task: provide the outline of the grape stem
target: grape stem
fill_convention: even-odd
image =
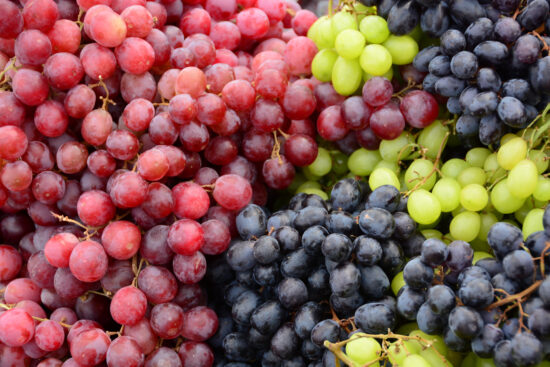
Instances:
[[[279,141],[277,137],[277,131],[273,131],[274,139],[274,145],[271,157],[273,159],[278,158],[279,162],[279,164],[283,164],[282,158],[280,156],[280,149],[281,147]]]
[[[497,301],[488,306],[486,310],[491,310],[495,308],[509,303],[518,301],[521,302],[523,298],[529,295],[539,288],[543,280],[538,280],[530,286],[524,290],[518,293],[512,295],[508,295],[508,296]],[[497,289],[499,291],[506,293],[505,291]]]
[[[440,146],[436,157],[433,163],[433,167],[431,171],[420,181],[410,190],[406,191],[404,194],[405,197],[409,196],[411,193],[415,191],[428,181],[427,180],[434,174],[434,173],[438,171],[437,165],[441,159],[441,156],[443,152],[443,149],[451,133],[447,132],[444,137]]]
[[[137,287],[138,276],[143,268],[144,264],[147,266],[149,265],[148,261],[144,258],[141,258],[138,264],[138,256],[137,254],[132,257],[132,270],[134,274],[134,279],[133,279],[131,284],[133,287]]]
[[[100,75],[97,83],[88,85],[90,88],[101,87],[104,89],[106,95],[105,97],[101,96],[98,98],[103,101],[102,102],[102,106],[101,108],[106,111],[107,111],[108,107],[108,104],[116,105],[116,102],[115,102],[109,98],[109,90],[107,86],[103,80],[103,77]]]
[[[8,304],[0,303],[0,308],[7,310],[11,310],[11,309],[15,308],[16,304]],[[46,318],[42,318],[35,316],[30,315],[34,320],[42,322],[44,321],[48,321],[50,319]],[[59,321],[55,321],[58,323],[63,327],[69,329],[73,326]]]

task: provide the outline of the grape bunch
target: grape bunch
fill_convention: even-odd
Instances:
[[[547,106],[550,89],[548,47],[547,29],[539,31],[548,22],[549,4],[544,0],[536,0],[527,2],[511,1],[494,1],[492,5],[481,6],[476,0],[453,1],[446,11],[453,20],[446,31],[437,35],[440,39],[439,45],[427,47],[419,52],[412,64],[420,71],[428,73],[423,82],[424,90],[447,97],[447,108],[451,114],[459,115],[456,125],[456,132],[469,147],[496,144],[506,132],[524,128]],[[439,7],[448,8],[441,1]],[[465,12],[467,4],[469,11]]]
[[[345,6],[339,11],[332,15],[320,17],[311,27],[308,32],[308,37],[312,39],[320,50],[315,56],[312,63],[312,73],[319,80],[325,82],[331,81],[336,91],[340,94],[346,96],[353,94],[360,89],[363,83],[374,76],[384,76],[391,81],[393,73],[392,65],[406,65],[411,63],[418,52],[419,47],[417,41],[409,35],[399,35],[391,34],[385,19],[375,14],[374,10],[356,4],[355,7]]]
[[[448,245],[437,239],[428,239],[422,243],[419,256],[410,259],[403,269],[404,282],[397,295],[397,309],[402,318],[416,321],[419,329],[426,333],[443,335],[443,340],[449,349],[462,353],[470,352],[461,363],[477,364],[480,359],[498,367],[513,366],[538,366],[548,352],[543,344],[550,334],[550,280],[547,267],[550,248],[549,232],[550,224],[550,206],[544,212],[544,228],[530,235],[525,241],[521,230],[507,222],[496,222],[488,232],[488,241],[494,255],[476,259],[473,250],[465,241],[455,241]]]

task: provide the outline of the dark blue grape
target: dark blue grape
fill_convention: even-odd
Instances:
[[[399,1],[395,0],[380,0],[377,5],[377,14],[383,18],[387,18],[389,13],[390,12],[392,7]]]
[[[478,58],[481,63],[486,63],[494,65],[500,65],[505,61],[509,54],[508,49],[503,43],[496,41],[484,41],[476,46],[473,52]]]
[[[247,335],[240,332],[229,333],[224,339],[223,342],[223,348],[225,356],[229,359],[235,361],[248,361],[253,359],[253,349],[249,345]]]
[[[496,367],[516,367],[515,363],[512,361],[511,354],[512,349],[511,346],[511,342],[508,340],[502,340],[494,346],[493,356],[494,362]]]
[[[372,208],[379,208],[384,209],[390,212],[395,212],[399,204],[401,195],[399,191],[394,186],[390,185],[382,185],[375,189],[368,197],[367,201],[365,205],[365,209]]]
[[[242,285],[250,289],[254,289],[258,288],[258,285],[254,278],[253,273],[253,269],[248,269],[250,270],[241,271],[237,271],[235,274],[235,279]]]
[[[543,214],[543,225],[546,235],[550,236],[550,205],[547,205]]]
[[[509,278],[516,279],[524,279],[529,278],[533,276],[535,270],[534,266],[533,259],[529,253],[523,250],[514,250],[505,256],[503,260],[503,267],[506,274]]]
[[[484,17],[477,19],[472,23],[468,26],[464,33],[467,42],[467,46],[470,50],[483,41],[491,39],[493,31],[493,22],[489,19]]]
[[[215,257],[209,258],[208,263],[207,271],[205,277],[210,283],[217,284],[226,284],[230,282],[234,279],[234,274],[232,269],[227,262],[225,256],[221,256],[219,257]]]
[[[548,16],[549,10],[549,3],[545,0],[531,0],[528,4],[522,11],[519,15],[517,19],[521,26],[527,31],[531,31],[536,29],[544,23]]]
[[[323,255],[328,259],[334,262],[339,263],[346,261],[349,257],[353,249],[353,245],[350,239],[346,236],[341,234],[336,234],[334,233],[327,236],[323,242],[321,248]]]
[[[383,253],[382,259],[379,261],[378,265],[388,274],[392,276],[396,274],[401,271],[403,267],[405,262],[404,255],[403,251],[399,245],[396,241],[390,239],[381,242]],[[405,242],[410,242],[412,237]]]
[[[299,193],[292,197],[289,202],[289,209],[295,211],[296,211],[300,210],[304,208],[303,202],[307,196],[307,194],[305,193]]]
[[[302,339],[309,339],[311,332],[314,326],[322,320],[324,315],[323,308],[318,303],[314,302],[307,302],[299,308],[294,317],[294,329],[297,335]]]
[[[544,280],[543,280],[539,287],[538,292],[540,297],[544,303],[546,307],[550,307],[550,277],[548,277]]]
[[[232,307],[232,317],[236,322],[244,325],[248,325],[250,321],[250,317],[252,313],[261,303],[261,298],[256,292],[252,291],[245,291],[236,299]]]
[[[446,260],[449,254],[449,250],[446,244],[442,241],[436,238],[426,239],[422,244],[420,257],[422,262],[434,268],[438,266],[443,264]]]
[[[315,194],[308,194],[304,200],[303,199],[303,204],[305,207],[309,207],[309,206],[321,208],[326,209],[328,210],[328,206],[326,202],[319,196]]]
[[[431,74],[441,77],[449,75],[451,73],[450,62],[450,58],[445,55],[440,55],[433,58],[430,62],[428,67]]]
[[[494,293],[493,288],[489,280],[480,278],[481,279],[475,279],[462,284],[458,292],[458,295],[463,304],[475,308],[484,308],[490,305],[493,301],[494,297]]]
[[[319,360],[322,356],[323,352],[323,349],[322,349],[316,345],[308,338],[308,339],[302,341],[301,350],[301,354],[306,360],[313,361]]]
[[[500,141],[500,138],[504,135],[505,129],[504,130],[505,125],[501,122],[497,115],[498,114],[493,113],[482,117],[479,122],[479,138],[481,142],[485,145],[490,145]]]
[[[466,86],[466,82],[453,76],[444,76],[437,80],[435,84],[435,91],[439,94],[445,97],[455,97],[459,96]]]
[[[368,236],[380,239],[386,239],[391,237],[395,229],[395,222],[391,213],[385,209],[377,208],[368,208],[361,212],[358,220],[360,229]]]
[[[439,79],[440,78],[432,74],[427,74],[422,83],[423,89],[424,90],[430,93],[435,93],[435,85],[436,83]]]
[[[278,242],[280,246],[282,252],[287,252],[292,251],[300,247],[301,241],[299,232],[295,228],[288,226],[281,226],[271,234]]]
[[[350,317],[354,315],[356,309],[365,303],[364,299],[360,293],[355,293],[349,297],[339,297],[333,294],[330,297],[330,304],[335,312],[341,317]]]
[[[252,312],[250,319],[250,325],[264,335],[271,335],[277,330],[286,318],[286,312],[279,302],[271,300],[262,304]]]
[[[403,277],[406,284],[410,287],[414,289],[424,289],[428,287],[431,283],[433,279],[433,269],[429,266],[423,263],[420,257],[415,257],[407,262],[403,270]]]
[[[476,83],[480,90],[498,92],[502,84],[500,77],[496,71],[490,68],[482,68],[478,71]]]
[[[526,102],[534,98],[534,93],[530,85],[526,80],[522,79],[510,79],[503,83],[502,88],[502,95],[507,96],[514,97],[523,102]]]
[[[370,300],[376,300],[381,299],[390,287],[390,281],[386,273],[378,266],[374,265],[372,266],[363,266],[359,268],[361,276],[360,281],[362,294]]]
[[[357,261],[363,265],[374,265],[380,261],[383,255],[382,248],[379,241],[375,239],[363,235],[356,238],[353,245]]]
[[[254,266],[256,262],[253,253],[254,246],[254,242],[250,241],[237,241],[232,242],[229,248],[226,253],[227,262],[231,268],[235,271],[243,271],[250,270]]]
[[[278,211],[272,214],[267,221],[267,225],[268,231],[272,231],[277,229],[283,226],[291,226],[293,222],[296,212],[292,210],[281,210],[283,211]]]
[[[463,111],[460,105],[459,98],[457,97],[452,97],[448,98],[446,105],[448,111],[452,114],[461,114]]]
[[[463,112],[466,114],[470,114],[470,109],[469,109],[472,103],[474,98],[479,92],[479,90],[474,86],[469,86],[463,90],[458,98],[459,98],[459,102]]]
[[[357,225],[353,217],[349,213],[340,211],[332,211],[327,217],[326,226],[329,232],[334,233],[339,233],[347,235],[351,235],[355,232]]]
[[[337,358],[333,353],[328,350],[326,350],[323,355],[322,362],[320,366],[314,366],[317,367],[340,367],[340,363],[338,362],[337,364],[338,359]],[[386,0],[381,0],[384,1]]]
[[[251,346],[256,349],[260,350],[269,348],[271,339],[271,336],[260,333],[257,329],[253,328],[250,328],[248,334],[248,340]]]
[[[307,279],[307,283],[309,291],[310,297],[317,299],[320,299],[330,294],[329,280],[330,276],[328,272],[324,267],[320,267],[309,275]]]
[[[429,71],[429,64],[434,57],[440,55],[441,51],[439,46],[429,46],[419,51],[415,57],[413,61],[413,66],[419,71],[424,73]]]
[[[459,287],[464,285],[473,280],[482,279],[489,281],[491,280],[491,277],[487,271],[481,267],[477,266],[471,266],[466,268],[462,270],[458,278],[458,283],[457,283]]]
[[[308,301],[308,293],[306,285],[300,279],[292,278],[284,278],[279,284],[277,288],[278,299],[284,307],[291,310],[296,309],[303,304]]]
[[[400,290],[397,295],[397,301],[396,305],[397,313],[402,317],[408,320],[415,321],[417,313],[419,309],[425,300],[425,292],[415,290],[407,286],[403,286]]]
[[[236,226],[240,236],[243,240],[247,240],[253,237],[259,237],[265,233],[267,228],[267,220],[266,215],[262,208],[257,205],[253,204],[249,204],[237,215],[236,220]]]
[[[419,329],[424,332],[431,335],[438,334],[442,333],[447,325],[447,315],[443,315],[435,314],[427,303],[423,303],[418,310],[416,317],[417,324]]]
[[[283,359],[289,359],[295,355],[296,355],[299,349],[300,345],[299,339],[294,330],[292,323],[287,323],[283,325],[276,331],[271,340],[271,351],[277,356]]]
[[[471,114],[475,116],[482,116],[487,115],[495,111],[499,103],[499,99],[497,94],[492,91],[485,91],[476,95],[473,99],[470,109]]]
[[[311,255],[316,255],[320,254],[321,250],[321,246],[326,237],[329,233],[327,229],[320,225],[316,225],[305,230],[305,231],[302,235],[301,243],[307,253]]]
[[[391,8],[387,18],[388,27],[391,33],[398,35],[404,35],[411,32],[419,22],[420,14],[418,5],[412,0],[407,1],[400,1]]]
[[[456,303],[455,294],[451,288],[445,285],[436,285],[429,288],[427,294],[426,298],[426,302],[430,308],[433,313],[441,315],[446,315],[455,307]]]
[[[458,337],[469,340],[475,337],[481,332],[483,325],[483,321],[479,313],[472,308],[465,306],[457,306],[449,313],[449,327]]]
[[[444,341],[448,348],[456,352],[464,353],[468,351],[470,346],[468,341],[459,337],[448,327],[444,330]]]
[[[254,266],[253,271],[253,277],[256,283],[261,286],[267,286],[274,285],[278,283],[280,279],[279,266],[277,263],[273,263],[266,265],[258,264]]]
[[[208,342],[212,347],[221,349],[223,345],[223,341],[226,336],[232,332],[234,327],[234,323],[231,317],[220,317],[220,315],[218,312],[218,328],[214,336],[209,339],[208,338]]]
[[[263,236],[256,240],[253,247],[253,255],[256,261],[261,264],[268,264],[278,259],[280,255],[280,247],[278,241],[274,237],[270,236]]]
[[[282,367],[306,367],[306,364],[302,356],[294,356],[294,357],[282,361],[281,366]]]
[[[512,359],[517,366],[533,366],[541,362],[544,355],[542,342],[534,335],[526,332],[519,332],[511,339],[511,353]]]
[[[279,357],[274,354],[271,350],[269,350],[262,354],[261,367],[279,367],[282,361]]]
[[[400,240],[405,240],[411,237],[417,228],[416,223],[407,213],[401,212],[395,212],[393,215],[395,223],[395,229],[393,235],[394,238]]]
[[[473,250],[467,242],[457,240],[450,243],[448,249],[449,247],[449,253],[448,258],[446,264],[450,269],[455,270],[461,270],[471,265],[473,257]]]
[[[496,9],[497,9],[504,13],[512,13],[517,9],[520,4],[520,0],[493,0],[492,2]]]
[[[536,336],[542,339],[550,337],[550,311],[545,308],[538,308],[530,313],[528,322],[529,328]]]
[[[375,301],[378,303],[381,303],[385,305],[395,314],[397,314],[397,302],[396,298],[393,295],[387,294],[385,296]]]
[[[496,40],[505,43],[511,43],[515,41],[521,34],[521,27],[519,23],[513,18],[509,17],[502,17],[496,21],[494,28],[494,36]]]
[[[476,266],[483,268],[489,275],[491,277],[501,272],[503,272],[502,264],[498,261],[495,259],[491,257],[492,258],[485,258],[481,259],[476,262]]]
[[[340,327],[337,322],[331,319],[325,319],[316,324],[311,331],[311,341],[315,344],[319,346],[323,346],[324,341],[327,340],[330,342],[337,342],[339,338],[341,332]]]
[[[326,209],[315,207],[307,207],[299,210],[294,220],[294,225],[300,232],[304,232],[308,228],[317,225],[324,225],[326,218],[327,214],[328,214]]]
[[[354,210],[359,204],[361,199],[361,191],[359,185],[356,180],[352,178],[349,178],[338,181],[331,190],[330,199],[335,210],[341,210],[350,212]]]
[[[424,33],[430,37],[439,38],[444,32],[448,30],[450,22],[448,14],[448,6],[443,2],[439,1],[432,7],[430,7],[422,11],[420,21],[421,28]]]
[[[440,38],[440,48],[442,53],[449,56],[452,56],[461,51],[466,49],[466,39],[463,33],[456,29],[450,29],[443,33],[443,34]]]
[[[499,273],[492,277],[491,282],[494,288],[498,294],[498,289],[502,289],[509,294],[513,294],[517,293],[520,289],[520,285],[516,280],[508,278],[504,273]]]
[[[367,333],[386,333],[389,329],[393,330],[396,324],[396,316],[392,310],[386,305],[382,303],[368,303],[363,305],[356,310],[354,319],[357,326],[364,330]]]
[[[348,262],[338,266],[331,272],[330,277],[330,283],[331,289],[333,293],[340,297],[349,297],[359,289],[361,281],[361,275],[359,271],[355,265]]]
[[[313,258],[305,252],[304,248],[300,248],[286,255],[281,263],[281,273],[286,277],[303,278],[307,276],[311,271],[311,267],[315,264]]]
[[[488,233],[487,240],[494,253],[501,259],[506,255],[512,251],[519,249],[523,241],[523,236],[521,230],[514,225],[504,222],[496,222],[491,228]]]
[[[238,282],[234,281],[224,287],[224,299],[227,305],[232,306],[235,302],[238,297],[243,293],[249,290],[249,289],[242,285]]]
[[[485,17],[486,13],[484,8],[481,6],[477,0],[456,0],[451,3],[450,8],[450,14],[453,19],[459,26],[464,27],[472,23],[476,20],[480,18]]]
[[[512,51],[512,55],[514,59],[521,63],[526,64],[532,64],[538,60],[540,51],[540,43],[538,39],[534,36],[529,34],[525,34],[518,38],[514,44]]]
[[[479,131],[479,118],[473,115],[465,114],[466,115],[461,115],[458,119],[456,123],[456,131],[459,137],[464,138],[472,137],[478,135]]]
[[[500,341],[504,340],[504,334],[502,330],[498,327],[494,325],[490,324],[486,324],[483,328],[481,333],[476,337],[472,341],[471,346],[474,353],[479,356],[483,358],[488,358],[492,357],[495,347]]]

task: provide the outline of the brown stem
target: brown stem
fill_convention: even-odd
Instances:
[[[497,307],[511,303],[517,301],[521,302],[523,298],[529,295],[538,289],[543,280],[538,280],[530,286],[524,290],[518,293],[508,296],[493,303],[487,307],[487,310],[491,310]]]

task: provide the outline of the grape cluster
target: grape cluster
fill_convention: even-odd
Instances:
[[[402,318],[416,321],[420,330],[428,334],[442,334],[447,347],[454,351],[464,353],[471,350],[474,354],[468,356],[470,364],[477,359],[492,358],[496,367],[538,365],[547,353],[542,343],[550,336],[550,306],[549,299],[550,281],[548,277],[547,256],[549,250],[550,206],[544,211],[544,229],[534,233],[525,240],[520,229],[506,222],[495,223],[490,229],[487,239],[495,256],[475,259],[473,250],[466,242],[456,241],[447,245],[437,238],[423,241],[419,256],[408,261],[403,270],[404,285],[397,294],[397,309]]]
[[[547,106],[550,89],[548,46],[546,33],[537,31],[548,20],[549,6],[547,0],[536,0],[527,2],[511,1],[498,1],[482,6],[475,0],[454,1],[448,7],[443,1],[439,4],[453,21],[446,20],[446,27],[433,35],[441,38],[439,45],[425,48],[415,58],[413,64],[419,71],[428,73],[423,82],[424,90],[447,97],[447,108],[451,114],[459,115],[456,125],[456,132],[469,147],[477,146],[480,142],[485,145],[496,144],[507,131],[524,128]],[[401,8],[396,4],[388,16],[389,25],[394,8]],[[428,11],[423,13],[422,17],[431,17]]]
[[[380,187],[368,194],[369,190],[361,181],[343,179],[332,188],[330,200],[326,202],[316,195],[302,193],[293,197],[286,209],[267,215],[263,208],[250,204],[237,215],[236,224],[241,240],[233,240],[224,258],[208,268],[208,280],[216,285],[207,288],[213,290],[225,285],[224,295],[211,295],[217,299],[216,309],[220,317],[220,330],[211,340],[212,345],[224,355],[226,360],[244,363],[254,360],[264,366],[285,365],[321,365],[333,356],[329,351],[323,352],[322,346],[325,341],[335,342],[347,338],[347,334],[337,320],[355,315],[355,324],[365,332],[382,333],[397,326],[396,299],[389,294],[391,278],[404,267],[405,257],[412,257],[424,239],[416,230],[416,224],[405,211],[406,205],[397,189],[388,185]],[[334,314],[332,319],[327,302]]]

